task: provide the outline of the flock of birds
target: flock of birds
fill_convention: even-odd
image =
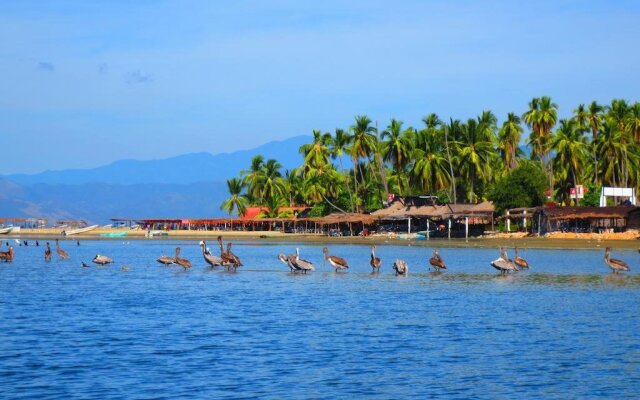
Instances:
[[[201,241],[199,245],[205,262],[212,267],[221,266],[234,271],[239,267],[243,265],[240,259],[232,250],[232,243],[228,242],[225,250],[221,235],[217,239],[219,247],[220,255],[214,255],[206,245],[206,241]],[[489,264],[502,274],[530,268],[528,262],[523,258],[519,256],[517,245],[515,249],[515,259],[510,259],[504,246],[499,246],[500,257]],[[281,253],[276,257],[282,262],[293,272],[305,273],[316,270],[314,264],[310,261],[300,258],[300,250],[296,247],[296,253],[287,255]],[[174,256],[161,255],[156,262],[166,265],[176,264],[186,269],[193,267],[188,259],[180,257],[180,247],[176,247]],[[607,247],[605,251],[604,260],[606,265],[615,273],[630,270],[629,265],[623,260],[610,258],[611,248]],[[329,254],[328,247],[323,247],[324,260],[330,264],[336,271],[349,269],[349,264],[344,258]],[[429,260],[429,263],[437,273],[448,268],[446,264],[436,249]],[[407,262],[401,259],[396,259],[392,266],[396,275],[408,275],[409,268]],[[371,245],[370,264],[374,272],[378,272],[382,265],[382,261],[376,254],[376,245]],[[0,251],[0,261],[11,262],[14,258],[13,246],[7,242],[8,251]],[[113,263],[112,258],[97,253],[92,262],[99,265],[105,265]],[[58,239],[55,239],[55,251],[60,259],[65,260],[70,258],[68,252],[61,248]],[[52,251],[48,241],[44,253],[44,261],[51,261]],[[89,267],[88,263],[82,262],[82,267]],[[122,270],[128,270],[128,266],[123,266]]]

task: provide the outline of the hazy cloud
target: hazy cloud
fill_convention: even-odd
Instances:
[[[51,72],[55,71],[55,67],[52,63],[44,61],[40,61],[37,65],[37,69],[43,71]]]
[[[152,81],[153,80],[150,74],[146,73],[143,72],[139,70],[135,70],[127,74],[125,78],[125,82],[129,84],[137,84],[148,83]]]

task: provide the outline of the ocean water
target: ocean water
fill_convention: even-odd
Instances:
[[[377,275],[370,272],[368,245],[332,245],[329,252],[346,258],[352,266],[347,272],[336,272],[322,261],[322,246],[290,243],[237,242],[233,249],[246,264],[235,273],[206,267],[196,241],[104,241],[60,242],[72,259],[43,262],[43,246],[16,247],[16,261],[0,265],[0,397],[53,399],[264,398],[445,398],[640,398],[640,253],[614,250],[614,256],[628,261],[633,271],[614,276],[603,263],[603,250],[526,250],[520,253],[531,263],[531,269],[502,277],[488,264],[499,255],[495,249],[443,248],[439,250],[450,268],[440,275],[427,270],[430,248],[401,245],[378,245],[383,267]],[[293,253],[298,245],[302,257],[316,263],[316,271],[307,275],[293,274],[276,257],[279,252]],[[155,263],[157,256],[172,253],[177,245],[194,266],[189,270]],[[98,252],[114,258],[114,265],[80,267]],[[390,266],[397,257],[409,262],[409,276],[395,276]]]

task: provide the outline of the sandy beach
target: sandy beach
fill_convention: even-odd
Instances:
[[[227,240],[244,241],[286,242],[362,244],[369,244],[386,245],[384,244],[433,247],[468,247],[489,248],[505,245],[510,247],[517,246],[523,248],[569,249],[596,249],[608,247],[628,249],[640,248],[639,235],[636,231],[600,234],[590,233],[556,233],[541,237],[526,236],[522,233],[499,233],[482,237],[463,239],[403,239],[390,235],[373,235],[365,237],[331,237],[324,234],[299,234],[283,233],[276,231],[212,231],[178,230],[166,231],[167,235],[150,238],[145,237],[146,231],[138,229],[118,229],[100,228],[84,233],[68,236],[62,236],[63,229],[46,228],[48,229],[22,229],[19,236],[11,235],[0,237],[0,239],[16,238],[26,240],[62,238],[66,240],[189,240],[203,239],[210,241],[221,235]],[[105,236],[126,232],[126,236]]]

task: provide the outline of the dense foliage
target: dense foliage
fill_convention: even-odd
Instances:
[[[549,97],[533,98],[524,114],[509,113],[501,126],[492,112],[484,110],[476,119],[442,121],[435,113],[424,117],[422,128],[404,127],[402,121],[392,119],[385,129],[379,131],[366,115],[355,116],[353,125],[346,129],[335,129],[333,134],[314,129],[312,142],[301,146],[300,152],[304,157],[303,165],[291,171],[283,171],[277,160],[266,160],[258,154],[240,177],[229,180],[230,198],[221,207],[228,211],[242,213],[247,204],[265,206],[269,215],[276,215],[279,206],[305,204],[314,207],[314,215],[340,211],[363,211],[381,208],[389,192],[400,196],[432,194],[457,202],[475,202],[487,199],[499,202],[502,206],[532,206],[539,203],[545,189],[551,191],[552,200],[562,204],[580,203],[569,196],[570,189],[581,183],[596,191],[600,186],[638,187],[640,170],[640,103],[629,104],[624,100],[615,99],[607,107],[594,102],[587,106],[580,104],[569,119],[558,120],[558,106]],[[500,187],[505,182],[512,187],[514,200],[510,203],[502,201],[504,194]],[[545,178],[544,188],[539,181],[519,171],[541,171]],[[518,196],[518,182],[537,192]],[[529,134],[522,147],[525,127]]]
[[[489,192],[489,196],[494,203],[497,212],[501,214],[505,209],[523,207],[539,206],[544,204],[545,198],[544,191],[547,184],[547,179],[540,166],[530,161],[524,161],[512,171],[508,172],[506,176],[498,181]]]

